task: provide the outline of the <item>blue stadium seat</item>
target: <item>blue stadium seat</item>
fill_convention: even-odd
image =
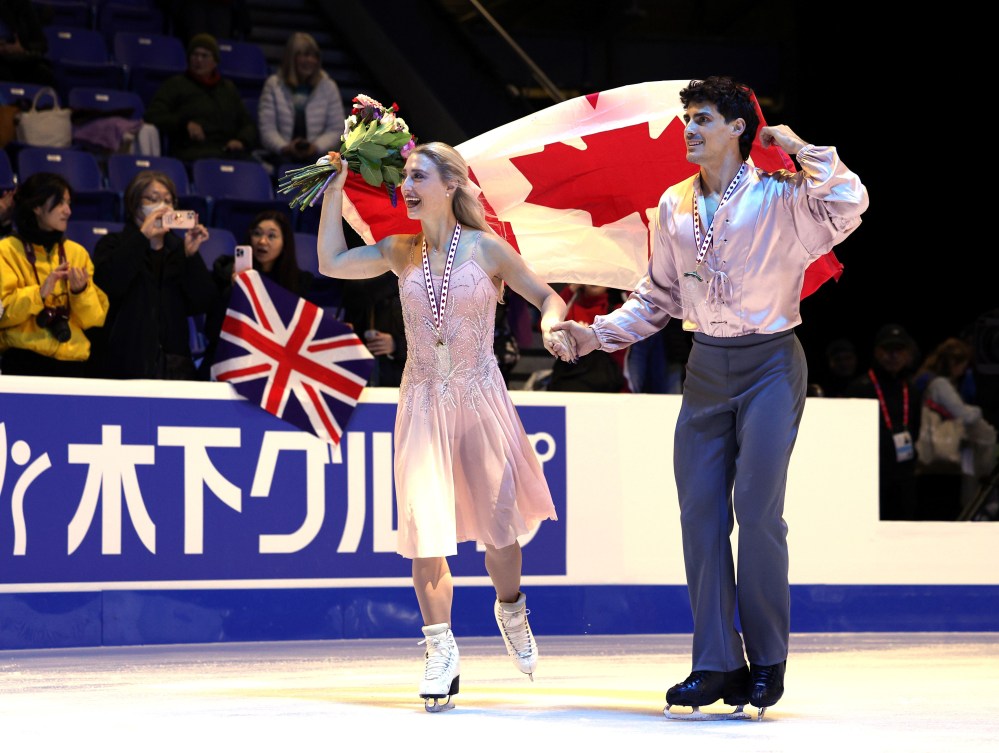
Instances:
[[[13,104],[23,100],[31,101],[40,88],[44,88],[44,85],[32,83],[10,82],[0,82],[0,103],[7,104]]]
[[[126,72],[125,67],[115,62],[95,63],[78,62],[69,60],[62,60],[52,62],[53,73],[56,83],[56,89],[60,97],[67,100],[70,91],[75,88],[83,87],[113,89],[126,89]]]
[[[116,33],[124,33],[163,34],[165,28],[162,10],[152,5],[145,5],[111,0],[100,5],[97,10],[96,28],[104,31],[109,45],[113,44]]]
[[[107,169],[109,187],[121,193],[125,191],[128,184],[136,174],[144,170],[155,170],[165,173],[173,180],[179,197],[188,195],[190,191],[190,185],[186,169],[183,162],[175,158],[167,156],[153,156],[114,154],[108,158]]]
[[[317,251],[318,239],[317,235],[313,233],[305,233],[295,232],[296,258],[299,268],[309,272],[318,277],[321,276],[319,271]]]
[[[223,255],[233,255],[235,247],[238,243],[237,239],[229,230],[219,227],[208,227],[209,238],[201,244],[199,251],[207,267],[211,270],[216,259]]]
[[[275,198],[270,175],[260,163],[248,160],[225,160],[217,158],[204,158],[192,161],[191,170],[195,191],[200,194],[210,196],[215,199],[226,198],[253,200],[269,200]]]
[[[109,221],[121,221],[121,205],[118,193],[105,186],[104,177],[97,159],[93,154],[81,150],[38,147],[21,148],[17,156],[17,173],[21,181],[38,172],[50,172],[62,175],[73,189],[72,213],[78,219]]]
[[[119,31],[115,34],[112,47],[114,60],[125,66],[127,73],[127,88],[137,93],[147,105],[163,81],[178,73],[183,73],[187,66],[187,55],[183,44],[178,38],[165,34],[155,34]]]
[[[45,26],[43,31],[48,43],[48,57],[52,62],[63,61],[69,61],[80,63],[102,64],[111,61],[108,46],[102,33],[91,29],[56,26]]]
[[[88,252],[92,255],[99,240],[110,233],[120,232],[125,225],[121,222],[109,222],[81,220],[71,220],[67,224],[66,237],[84,246]]]
[[[86,110],[124,112],[131,109],[131,118],[140,119],[144,116],[145,105],[139,95],[134,92],[122,89],[106,89],[98,87],[75,87],[68,92],[68,106],[75,110]]]
[[[244,98],[259,98],[265,80],[270,74],[270,69],[262,49],[256,43],[226,39],[218,39],[220,56],[219,70],[222,75],[232,80]]]
[[[94,19],[94,3],[82,0],[32,0],[40,21],[46,25],[70,27],[86,29],[93,29]]]
[[[209,203],[206,197],[192,193],[189,179],[185,165],[181,160],[168,156],[153,156],[114,154],[109,157],[107,163],[108,183],[111,189],[123,196],[128,184],[137,173],[143,170],[156,170],[164,173],[172,179],[177,191],[177,201],[179,208],[195,210],[198,214],[199,221],[207,225],[210,219]]]
[[[187,67],[187,54],[184,46],[178,37],[162,33],[143,33],[119,30],[114,35],[111,47],[114,60],[131,69],[144,66],[152,66],[181,72]]]

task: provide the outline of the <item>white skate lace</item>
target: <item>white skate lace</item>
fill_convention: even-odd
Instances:
[[[527,620],[530,610],[525,607],[523,613],[509,613],[504,610],[502,614],[502,624],[505,636],[513,649],[519,657],[528,658],[532,655],[531,636],[529,624]]]
[[[447,672],[451,661],[451,651],[450,643],[443,634],[419,641],[418,645],[428,644],[424,679],[429,680],[436,680]]]

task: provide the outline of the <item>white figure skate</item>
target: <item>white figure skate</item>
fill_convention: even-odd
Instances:
[[[422,627],[425,639],[419,645],[427,644],[424,675],[419,688],[419,696],[425,700],[425,709],[429,712],[438,712],[453,708],[452,696],[459,692],[459,674],[460,662],[459,653],[453,633],[446,622]]]
[[[526,608],[526,596],[521,592],[517,601],[512,603],[501,602],[497,599],[494,608],[497,623],[504,640],[507,651],[520,671],[528,675],[533,683],[533,672],[537,666],[538,656],[538,649],[527,619],[529,612]]]

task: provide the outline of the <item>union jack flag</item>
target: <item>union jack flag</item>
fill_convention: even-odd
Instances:
[[[338,443],[374,365],[374,358],[350,328],[330,314],[263,277],[257,271],[249,270],[236,275],[211,373],[214,380],[229,382],[242,397],[261,406],[264,410],[328,441]]]

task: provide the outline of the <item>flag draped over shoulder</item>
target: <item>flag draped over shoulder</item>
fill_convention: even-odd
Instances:
[[[472,180],[483,190],[480,198],[497,221],[493,227],[510,242],[545,281],[586,283],[631,290],[647,271],[649,254],[649,225],[664,189],[693,175],[699,169],[685,158],[683,111],[678,94],[690,81],[661,81],[631,85],[568,100],[485,133],[455,147],[469,164]],[[403,201],[393,208],[384,194],[365,190],[353,175],[347,184],[344,217],[368,243],[390,234],[418,232],[419,224],[407,218]],[[839,277],[843,267],[830,251],[807,268],[802,298],[831,277]],[[765,170],[795,169],[791,158],[777,147],[764,148],[757,139],[751,151],[751,163]]]
[[[328,441],[338,443],[373,367],[374,358],[350,328],[322,309],[251,270],[236,275],[211,373],[215,380],[229,382],[240,395],[272,414]]]

